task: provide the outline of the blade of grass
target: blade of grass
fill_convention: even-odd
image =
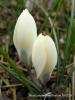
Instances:
[[[25,75],[24,77],[20,72],[20,74],[16,73],[17,72],[13,69],[9,68],[2,64],[0,64],[0,68],[4,69],[6,72],[13,76],[21,82],[22,82],[23,85],[26,85],[30,92],[36,94],[41,94],[42,93],[41,89],[37,88],[37,86],[26,78],[25,79]]]
[[[17,0],[17,4],[16,11],[16,16],[18,17],[22,11],[24,7],[25,1],[23,0]]]
[[[70,26],[69,24],[68,33],[66,39],[65,47],[64,54],[64,60],[65,66],[70,55],[70,48],[72,35],[72,31],[73,23],[72,23],[74,16],[74,8],[75,0],[72,0],[71,11]]]
[[[57,16],[59,12],[62,8],[62,7],[64,0],[57,0],[56,4],[54,8],[55,10],[56,8],[56,16],[54,18],[53,23],[53,27]]]
[[[44,17],[43,22],[43,23],[40,28],[39,30],[40,34],[43,30],[43,29],[45,26],[47,22],[47,18]]]
[[[2,49],[1,51],[0,49],[0,53],[3,54],[4,57],[10,65],[11,66],[9,67],[13,69],[13,73],[15,73],[21,80],[22,78],[22,83],[23,81],[25,85],[26,83],[27,87],[31,88],[28,86],[31,85],[36,91],[37,92],[41,93],[42,91],[40,87],[32,82],[33,81],[28,80],[24,74],[19,70],[17,69],[15,64],[11,58],[9,56],[7,52]],[[7,71],[10,70],[10,69],[7,69]],[[5,68],[5,67],[4,66],[4,68]],[[12,71],[11,72],[12,74]],[[27,86],[27,84],[28,84],[28,85]]]
[[[72,75],[72,100],[74,100],[75,98],[75,70]]]
[[[61,4],[62,0],[55,0],[54,10],[57,10],[59,5]],[[63,1],[64,1],[65,0],[63,0]]]

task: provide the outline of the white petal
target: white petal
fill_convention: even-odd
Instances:
[[[47,60],[46,56],[46,52],[44,46],[44,36],[40,34],[36,40],[33,46],[32,53],[32,61],[33,65],[35,68],[37,76],[37,78],[39,78],[41,73],[42,73],[43,70],[46,64],[46,58]]]
[[[32,61],[35,68],[37,74],[37,78],[39,78],[43,84],[46,84],[49,80],[50,76],[52,73],[53,69],[54,69],[57,62],[57,53],[55,45],[52,39],[48,36],[44,36],[40,34],[36,40],[33,47],[32,54]]]
[[[40,77],[39,77],[42,83],[45,84],[49,81],[50,77],[50,76],[52,73],[52,72],[54,69],[57,62],[57,53],[55,45],[53,41],[49,36],[45,36],[44,39],[44,46],[46,53],[47,57],[46,64],[40,75]]]
[[[47,36],[45,36],[45,41],[46,45],[44,46],[46,46],[47,58],[47,65],[46,65],[48,70],[51,76],[53,69],[54,71],[55,66],[57,62],[57,52],[54,42],[51,37]]]
[[[25,51],[23,52],[27,53],[27,58],[29,58],[31,54],[32,50],[32,47],[35,40],[37,36],[37,31],[36,24],[33,17],[32,16],[26,8],[24,11],[23,9],[23,11],[19,17],[16,24],[14,32],[13,41],[15,46],[17,50],[18,52],[19,50],[19,54],[21,57],[21,51]]]
[[[15,27],[13,40],[15,45],[16,46],[20,48],[24,48],[28,50],[28,49],[32,48],[33,43],[37,36],[37,33],[36,24],[32,16],[28,11],[27,9],[25,10],[23,10],[23,11],[19,17],[18,19]]]

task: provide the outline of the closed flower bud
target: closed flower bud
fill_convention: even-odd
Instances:
[[[43,36],[45,35],[40,34],[35,41],[33,46],[32,53],[32,62],[36,72],[38,80],[39,78],[43,84],[46,84],[48,82],[53,70],[54,70],[55,66],[57,62],[57,52],[54,42],[51,37],[47,36],[49,35]]]
[[[36,24],[33,17],[32,16],[26,8],[24,11],[23,9],[23,11],[19,17],[18,19],[15,27],[13,39],[15,47],[16,47],[18,54],[20,58],[26,65],[27,66],[31,66],[31,59],[32,47],[35,40],[37,36],[37,33]]]

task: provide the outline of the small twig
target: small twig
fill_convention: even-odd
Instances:
[[[70,97],[71,93],[71,84],[69,82],[69,100],[71,100],[71,95]]]
[[[1,69],[0,70],[0,75],[2,75],[5,71]]]
[[[2,92],[0,87],[0,100],[2,97]],[[1,87],[1,83],[0,85]]]
[[[0,55],[0,60],[3,61],[3,55]]]
[[[9,85],[1,86],[0,88],[10,88],[15,87],[24,86],[21,84],[11,84],[13,85]]]
[[[29,70],[26,68],[21,67],[23,66],[17,66],[17,69],[19,69],[25,72],[27,72]],[[10,65],[8,63],[1,60],[0,63],[8,66]],[[5,73],[1,71],[0,73]],[[18,64],[18,63],[17,62],[17,64]]]
[[[66,68],[71,68],[73,64],[74,66],[75,63],[74,62],[66,66]]]
[[[17,67],[21,62],[20,59],[18,62],[16,62]]]
[[[54,75],[50,77],[51,80],[55,80],[57,78],[56,75]],[[65,79],[68,75],[64,75]],[[69,77],[72,78],[72,76]]]
[[[21,67],[23,66],[17,66],[17,69],[21,70],[25,72],[27,72],[29,70],[26,68]]]
[[[2,60],[0,60],[0,63],[3,64],[8,65],[8,63]]]
[[[73,72],[72,77],[72,100],[75,100],[74,97],[75,99],[75,72]]]
[[[72,100],[74,100],[75,98],[75,70],[72,75]],[[72,65],[75,65],[75,55],[74,57],[74,61],[73,59],[74,64]]]
[[[12,88],[13,96],[13,100],[16,100],[16,88],[14,87]]]

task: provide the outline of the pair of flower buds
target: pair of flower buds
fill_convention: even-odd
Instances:
[[[37,78],[41,80],[42,83],[47,83],[45,82],[49,81],[49,79],[52,73],[53,69],[54,69],[57,62],[57,53],[56,48],[54,42],[51,37],[50,37],[47,35],[45,36],[41,34],[37,36],[37,31],[36,24],[33,17],[32,16],[26,8],[21,14],[18,19],[15,27],[13,39],[14,43],[15,46],[17,51],[20,58],[28,67],[31,66],[31,62],[32,63],[34,67],[36,72]]]

